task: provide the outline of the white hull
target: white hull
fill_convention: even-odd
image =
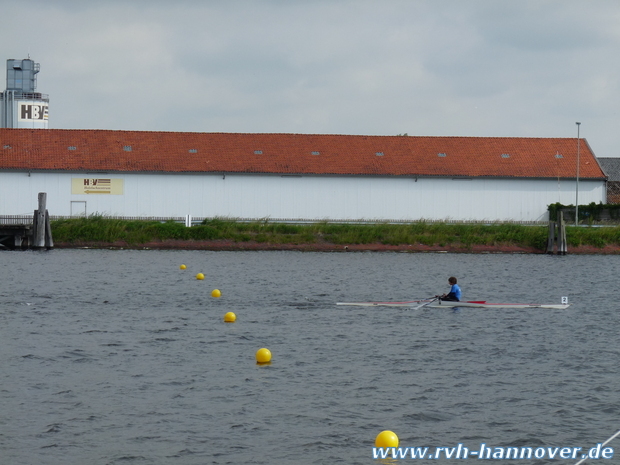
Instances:
[[[529,308],[564,309],[568,308],[570,304],[528,304],[506,303],[488,303],[485,301],[462,301],[458,302],[450,301],[443,301],[415,300],[414,301],[392,302],[339,302],[335,305],[348,306],[362,306],[369,307],[376,306],[399,307],[410,307],[408,308],[422,307],[427,308],[431,307],[436,308],[445,307],[463,307],[486,308],[516,308],[520,309]]]

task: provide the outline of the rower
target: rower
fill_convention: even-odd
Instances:
[[[461,295],[461,290],[457,283],[457,277],[449,277],[448,282],[451,286],[450,292],[446,294],[440,295],[435,296],[440,300],[449,301],[460,301]]]

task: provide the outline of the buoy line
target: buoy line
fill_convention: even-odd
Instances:
[[[618,430],[618,431],[603,443],[601,444],[601,448],[606,445],[614,439],[619,436],[620,436],[620,430]],[[589,459],[589,457],[585,457],[587,458],[584,458],[575,464],[575,465],[579,465]]]

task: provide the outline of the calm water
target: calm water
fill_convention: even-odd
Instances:
[[[590,447],[610,437],[620,426],[620,306],[617,292],[620,257],[364,253],[231,252],[54,250],[49,252],[0,252],[0,463],[9,465],[162,464],[371,464],[375,436],[386,428],[398,433],[402,446],[453,446],[460,442],[476,450],[480,444]],[[559,303],[563,295],[573,304],[568,310],[426,309],[336,307],[336,301],[403,300],[428,297],[448,290],[447,277],[456,275],[467,299],[500,302]],[[273,353],[272,365],[257,367],[253,354],[263,346]],[[230,310],[237,314],[237,323],[224,324],[223,315]],[[209,295],[215,287],[223,292],[218,300]],[[205,281],[194,279],[197,272],[205,273]]]

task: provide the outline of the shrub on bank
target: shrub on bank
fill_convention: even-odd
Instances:
[[[409,245],[422,244],[427,245],[471,247],[475,245],[501,246],[510,245],[532,248],[543,251],[546,247],[548,230],[547,226],[530,226],[514,224],[501,224],[483,225],[477,224],[419,223],[389,224],[385,223],[369,224],[343,224],[324,222],[297,224],[271,223],[265,220],[250,222],[240,222],[222,219],[205,220],[202,224],[188,228],[183,224],[172,221],[134,220],[123,220],[94,215],[86,218],[56,220],[51,223],[54,240],[59,243],[105,243],[124,242],[131,245],[168,240],[192,240],[196,241],[227,240],[238,242],[256,242],[276,244],[289,244],[328,243],[340,245],[370,244],[377,243],[388,245]],[[600,247],[620,244],[620,226],[610,227],[574,227],[568,226],[566,230],[568,246],[586,245]]]

